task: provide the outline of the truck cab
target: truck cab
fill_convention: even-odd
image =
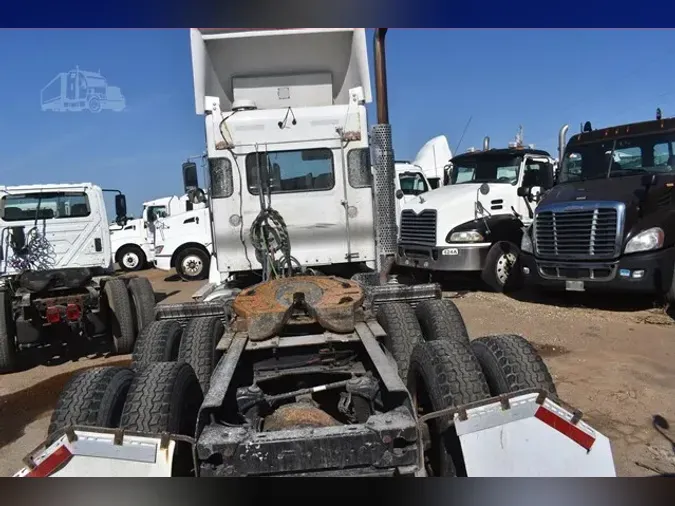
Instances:
[[[541,194],[553,186],[553,158],[545,151],[519,146],[491,150],[488,139],[482,151],[470,150],[451,159],[449,164],[452,168],[444,186],[411,200],[402,206],[397,262],[401,266],[440,272],[480,272],[484,281],[493,289],[499,291],[507,290],[516,278],[508,279],[518,256],[523,226],[531,222],[534,209]]]
[[[209,203],[213,244],[209,280],[215,285],[249,272],[302,266],[329,271],[343,267],[356,269],[363,264],[374,267],[376,253],[373,208],[373,180],[370,170],[366,104],[372,101],[365,29],[312,29],[241,31],[222,29],[191,29],[196,112],[204,117],[210,186]],[[261,212],[269,215],[269,207],[282,217],[291,249],[273,266],[265,260],[251,230]]]
[[[589,122],[565,144],[566,125],[561,130],[559,141],[562,157],[557,185],[543,198],[535,212],[534,221],[522,239],[521,250],[522,272],[527,284],[565,291],[603,291],[638,292],[665,296],[671,302],[675,301],[675,289],[673,285],[673,270],[675,259],[675,118],[662,118],[659,113],[656,120],[615,126],[595,130]]]

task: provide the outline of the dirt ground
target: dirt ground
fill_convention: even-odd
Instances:
[[[651,426],[652,415],[660,414],[675,423],[675,367],[675,322],[659,305],[650,300],[629,296],[615,297],[563,294],[534,302],[534,297],[526,293],[516,298],[473,290],[447,293],[462,311],[472,337],[494,334],[516,333],[527,337],[539,348],[553,375],[561,397],[584,412],[584,419],[611,439],[618,475],[623,476],[645,476],[660,472],[675,472],[675,456],[666,442]],[[0,378],[0,476],[10,476],[21,467],[21,459],[43,440],[53,406],[63,386],[73,372],[95,366],[130,363],[129,356],[106,357],[105,350],[84,350],[85,358],[75,359],[64,349],[35,352],[25,370]],[[160,302],[188,301],[200,284],[182,282],[162,271],[150,270],[142,273],[151,279]]]

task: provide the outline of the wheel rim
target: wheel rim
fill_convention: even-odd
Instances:
[[[513,252],[509,252],[503,254],[498,258],[496,266],[496,274],[497,278],[501,285],[505,285],[508,279],[512,269],[516,261],[516,256]]]
[[[202,273],[203,268],[203,264],[202,260],[198,257],[194,255],[188,255],[182,262],[182,268],[184,273],[192,276],[196,276]]]
[[[128,252],[123,255],[122,260],[123,265],[128,268],[132,269],[137,267],[140,263],[140,259],[137,254],[132,252]]]

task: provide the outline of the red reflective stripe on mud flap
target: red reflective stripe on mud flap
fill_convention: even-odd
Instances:
[[[535,413],[535,417],[553,428],[574,441],[589,452],[596,439],[568,421],[562,418],[551,411],[540,406]]]
[[[74,456],[66,446],[60,446],[50,455],[26,475],[26,477],[47,477],[60,468],[64,464]]]

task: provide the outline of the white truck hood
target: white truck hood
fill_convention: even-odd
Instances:
[[[444,186],[422,194],[408,202],[402,204],[402,211],[411,210],[418,214],[427,209],[435,209],[437,213],[437,242],[445,244],[444,240],[450,230],[459,225],[483,217],[487,218],[491,215],[502,214],[512,214],[511,205],[515,193],[513,185],[507,184],[490,184],[490,192],[486,195],[482,195],[478,190],[481,185],[474,183],[463,183],[459,184]],[[484,215],[477,214],[475,210],[475,203],[477,199],[487,211]],[[502,209],[496,210],[491,210],[494,200],[502,200]]]

